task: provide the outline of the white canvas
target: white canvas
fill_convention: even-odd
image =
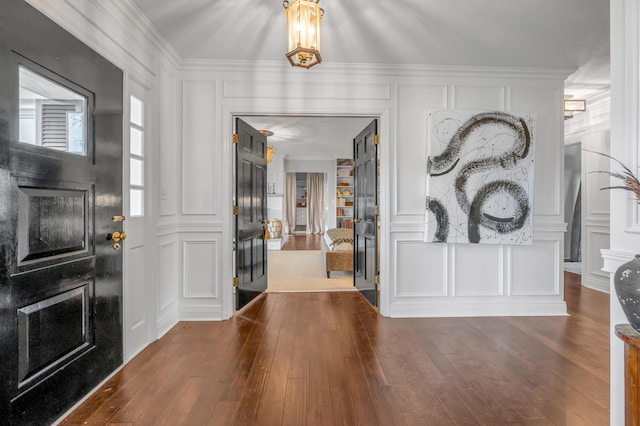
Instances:
[[[474,112],[454,110],[429,111],[428,147],[425,226],[424,241],[433,242],[531,245],[532,240],[535,128],[535,116],[500,112]]]

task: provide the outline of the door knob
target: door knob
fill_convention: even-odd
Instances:
[[[116,243],[126,240],[127,236],[125,232],[124,231],[122,232],[116,231],[111,234],[108,234],[107,239],[114,241]]]
[[[360,219],[353,219],[352,222],[354,224],[356,224],[360,222]]]
[[[112,219],[113,222],[121,222],[125,220],[126,218],[125,216],[117,215],[118,216],[113,216]]]

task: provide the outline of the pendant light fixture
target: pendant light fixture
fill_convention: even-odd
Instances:
[[[321,62],[320,49],[320,22],[325,11],[318,6],[319,0],[284,0],[283,3],[287,16],[287,25],[288,51],[286,55],[292,66],[309,68]]]

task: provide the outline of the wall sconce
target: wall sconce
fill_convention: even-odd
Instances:
[[[575,113],[586,112],[586,100],[568,99],[564,99],[564,118],[565,120],[569,119],[573,117]]]
[[[274,147],[272,146],[267,146],[266,149],[266,160],[267,164],[271,163],[271,162],[276,151]],[[260,130],[260,134],[261,133],[267,137],[273,136],[274,134],[272,131],[268,130],[264,129],[266,130]]]
[[[283,6],[286,10],[287,18],[287,27],[288,49],[286,55],[291,65],[300,67],[309,68],[321,62],[320,49],[320,22],[324,14],[324,10],[319,7],[318,0],[293,0],[290,5],[289,0],[283,0]]]
[[[276,150],[275,149],[273,146],[267,146],[266,149],[266,160],[267,164],[271,163],[272,160]]]

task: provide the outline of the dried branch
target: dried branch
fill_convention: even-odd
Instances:
[[[617,159],[607,154],[595,151],[587,150],[583,151],[594,153],[608,158],[619,164],[623,170],[622,172],[601,171],[595,171],[592,173],[603,173],[620,180],[623,181],[623,185],[617,186],[612,186],[601,188],[601,190],[616,189],[621,189],[632,192],[634,193],[637,202],[640,203],[640,181],[627,166]]]

